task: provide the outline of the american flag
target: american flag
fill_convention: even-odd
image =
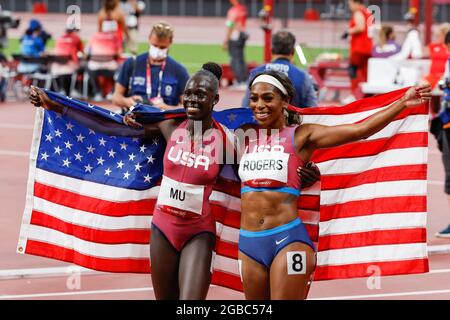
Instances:
[[[160,137],[146,141],[135,138],[108,136],[85,127],[70,119],[38,108],[31,153],[27,195],[17,252],[62,260],[100,271],[142,273],[150,272],[149,253],[150,229],[153,208],[159,189],[158,183],[162,173],[162,158],[166,142]],[[310,188],[303,190],[298,202],[299,214],[318,247],[318,264],[315,274],[315,280],[335,279],[370,276],[371,267],[378,266],[381,275],[419,273],[428,271],[426,243],[426,184],[428,107],[424,105],[405,111],[393,122],[380,132],[363,141],[316,152],[313,159],[321,170],[323,180]],[[240,186],[232,170],[226,166],[213,191],[210,201],[216,219],[217,239],[213,268],[212,283],[242,291],[237,260],[240,217]],[[304,123],[336,124],[358,122],[399,99],[406,90],[401,90],[340,107],[321,107],[296,110],[302,113]],[[215,119],[231,129],[254,120],[249,109],[236,108],[214,113]],[[121,122],[120,116],[92,105],[49,92],[50,98],[70,107],[101,115],[110,121]],[[184,116],[180,111],[164,112],[142,105],[135,108],[149,121],[157,121],[164,118]]]

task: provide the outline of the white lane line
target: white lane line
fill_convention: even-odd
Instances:
[[[27,129],[32,130],[34,128],[33,125],[29,125],[13,124],[0,124],[0,129]]]
[[[445,273],[450,272],[450,269],[437,269],[435,270],[430,270],[429,274],[430,273]]]
[[[444,185],[444,181],[429,180],[427,183],[429,184],[427,185],[436,185],[440,186]]]
[[[0,270],[0,280],[26,279],[31,278],[61,277],[69,276],[74,273],[82,275],[115,275],[115,273],[97,271],[95,270],[89,269],[74,265],[70,265],[66,267],[33,268],[17,269],[8,269]],[[450,273],[450,268],[448,269],[439,269],[431,270],[427,273],[419,274],[417,275],[437,274],[442,273]]]
[[[431,246],[427,246],[427,250],[429,254],[437,254],[450,253],[450,245],[433,245]]]
[[[312,298],[308,300],[344,300],[361,299],[365,299],[370,298],[368,299],[381,298],[395,297],[408,296],[429,295],[450,293],[450,289],[446,289],[442,290],[438,290],[420,291],[405,292],[393,293],[380,294],[366,295],[342,296],[328,297],[316,298]]]
[[[29,152],[16,151],[8,150],[0,150],[0,156],[14,156],[27,157],[29,156]]]
[[[107,275],[111,273],[97,271],[81,267],[79,266],[71,265],[66,267],[35,268],[17,269],[10,269],[0,270],[0,280],[21,279],[30,278],[34,278],[55,277],[68,276],[74,273],[82,275],[98,274],[99,275]]]
[[[32,294],[16,295],[0,295],[0,300],[13,299],[19,299],[42,298],[48,297],[67,296],[87,295],[94,294],[102,294],[121,293],[140,292],[153,291],[153,287],[147,287],[145,288],[138,288],[120,289],[102,290],[80,291],[65,292],[45,293]]]

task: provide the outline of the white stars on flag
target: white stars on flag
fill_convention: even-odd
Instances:
[[[61,131],[60,132],[58,128],[55,132],[55,137],[61,137],[62,136],[62,132]]]
[[[109,157],[115,158],[114,157],[116,153],[116,152],[112,149],[108,151]]]
[[[154,155],[149,155],[151,156],[147,157],[147,161],[148,159],[147,163],[152,163],[152,165],[155,159],[153,156]]]
[[[64,143],[66,148],[68,149],[72,149],[70,148],[74,145],[69,142],[71,141],[68,141]]]
[[[68,168],[71,162],[70,162],[68,158],[67,157],[64,161],[63,159],[63,166],[66,166]]]
[[[41,160],[43,160],[47,161],[47,160],[49,156],[46,152],[45,152],[41,154]]]
[[[102,138],[97,141],[99,141],[99,145],[101,146],[105,146],[106,142],[106,140],[105,140]]]
[[[58,120],[53,112],[45,115],[44,120],[46,125],[43,127],[37,159],[43,169],[77,179],[86,179],[93,182],[106,184],[120,187],[145,188],[153,185],[159,179],[159,174],[152,164],[156,165],[161,147],[161,137],[156,137],[146,144],[140,138],[134,137],[110,136],[88,128],[63,116]],[[109,117],[108,112],[103,115]]]
[[[61,155],[61,153],[62,149],[58,146],[54,148],[55,152],[53,152],[59,154],[57,155]]]
[[[52,142],[53,137],[52,136],[50,133],[45,136],[46,137],[46,141],[45,139],[46,143],[47,141]]]
[[[75,137],[77,137],[77,142],[83,142],[83,141],[85,138],[81,133]]]
[[[72,131],[72,130],[74,126],[73,126],[70,122],[66,124],[66,128],[68,131]]]
[[[227,116],[227,117],[230,122],[234,122],[236,119],[236,114],[232,113]]]

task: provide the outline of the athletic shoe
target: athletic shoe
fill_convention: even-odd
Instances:
[[[247,85],[244,81],[243,83],[238,83],[234,84],[228,88],[232,89],[230,90],[242,91],[246,91],[247,89]]]
[[[95,94],[95,95],[92,100],[96,102],[99,102],[104,100],[102,95],[99,93]]]
[[[77,99],[81,99],[82,97],[82,95],[78,90],[74,89],[70,94],[71,97]]]
[[[357,100],[356,99],[351,93],[350,95],[349,95],[341,100],[340,103],[344,105],[349,104]]]
[[[435,234],[436,237],[445,238],[450,238],[450,224],[448,227],[443,230]]]

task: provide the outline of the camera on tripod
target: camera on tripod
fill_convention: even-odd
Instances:
[[[450,89],[450,78],[446,78],[444,79],[440,81],[439,81],[438,85],[441,90],[445,91],[446,89]]]
[[[442,105],[443,109],[450,109],[450,78],[444,78],[443,80],[439,81],[438,85],[439,87],[444,93],[442,101]]]
[[[0,6],[0,49],[7,48],[8,44],[7,30],[11,28],[16,28],[18,27],[20,23],[20,19],[13,16],[10,11],[3,11]]]

